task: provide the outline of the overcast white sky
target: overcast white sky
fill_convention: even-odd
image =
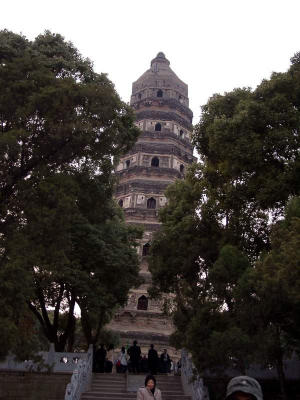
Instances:
[[[198,122],[200,114],[200,106],[204,104],[213,93],[223,93],[236,87],[247,86],[255,88],[263,78],[268,78],[273,71],[285,71],[289,66],[289,59],[295,52],[300,51],[300,0],[172,0],[51,0],[2,0],[0,8],[0,27],[21,33],[31,40],[46,29],[63,35],[75,45],[85,57],[89,57],[94,63],[96,72],[106,72],[124,101],[129,101],[132,83],[150,66],[150,61],[162,50],[171,63],[171,67],[178,76],[189,85],[190,107],[194,114],[194,123]]]

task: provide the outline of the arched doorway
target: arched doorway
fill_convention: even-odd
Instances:
[[[151,166],[155,167],[159,167],[159,158],[157,157],[153,157],[151,161]]]
[[[148,300],[146,296],[142,295],[143,296],[139,297],[137,307],[138,310],[147,310],[148,308]]]
[[[149,254],[150,248],[150,243],[147,243],[143,245],[142,254],[142,256],[147,256]]]
[[[147,202],[147,208],[150,209],[155,209],[156,207],[156,200],[152,197],[148,199]]]
[[[156,123],[155,127],[155,131],[161,131],[161,124],[160,123]]]

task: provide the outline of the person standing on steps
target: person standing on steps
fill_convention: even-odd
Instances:
[[[127,351],[130,357],[130,362],[131,372],[135,373],[139,373],[140,371],[140,364],[141,354],[141,350],[139,346],[137,346],[137,342],[138,341],[134,340],[133,345]]]
[[[169,356],[167,352],[167,349],[164,349],[164,350],[160,357],[161,365],[161,371],[162,373],[166,373],[170,372],[170,363],[171,361]]]
[[[128,366],[127,359],[125,349],[124,345],[123,347],[122,345],[121,351],[118,358],[120,364],[118,369],[118,363],[117,366],[117,372],[124,373],[127,371],[127,364]]]
[[[152,343],[148,352],[148,365],[149,371],[151,375],[155,375],[157,374],[158,364],[159,359],[158,358],[158,354],[156,350],[155,351],[154,346]]]
[[[145,387],[139,389],[137,393],[137,400],[162,400],[161,392],[156,386],[156,379],[151,375],[147,375],[145,381]]]
[[[261,387],[259,383],[253,378],[248,376],[238,376],[231,379],[227,387],[227,391],[225,400],[263,400],[263,396]]]
[[[95,372],[104,373],[104,368],[106,356],[107,353],[105,349],[103,343],[102,345],[101,343],[100,348],[97,349],[95,353]]]
[[[114,348],[113,344],[110,344],[108,348],[107,357],[106,356],[105,367],[105,372],[108,373],[112,373],[112,371],[114,363]]]

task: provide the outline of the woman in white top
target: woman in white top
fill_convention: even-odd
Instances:
[[[121,349],[121,351],[118,357],[118,362],[120,363],[119,368],[119,372],[117,369],[117,372],[125,373],[126,372],[128,363],[127,362],[127,358],[126,353],[124,345]]]
[[[144,388],[140,388],[137,393],[137,400],[162,400],[161,391],[157,388],[156,387],[156,380],[153,375],[148,375],[145,380],[145,386]]]

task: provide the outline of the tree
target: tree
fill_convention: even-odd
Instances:
[[[289,355],[291,340],[295,344],[299,306],[296,293],[299,265],[298,243],[300,234],[294,225],[283,231],[280,221],[285,215],[285,207],[290,199],[299,195],[300,101],[300,71],[298,54],[292,60],[291,68],[285,73],[272,75],[270,80],[265,80],[253,91],[248,88],[238,89],[223,95],[214,95],[204,107],[200,122],[195,128],[193,140],[200,157],[200,164],[192,167],[184,182],[176,183],[167,190],[168,204],[160,215],[162,229],[156,236],[151,247],[150,268],[153,275],[153,293],[175,293],[172,308],[176,330],[172,341],[179,347],[183,346],[191,351],[195,364],[200,371],[237,367],[243,372],[251,362],[258,361],[263,365],[276,361],[283,394],[284,390],[280,360]],[[257,346],[257,330],[265,338],[264,345]],[[283,278],[285,287],[283,298],[279,289]],[[280,319],[287,307],[292,307],[280,324]],[[267,287],[271,290],[272,296],[268,297]],[[280,272],[272,274],[277,268]]]
[[[175,297],[171,306],[176,329],[171,339],[176,348],[185,347],[193,354],[195,364],[201,372],[206,369],[223,371],[226,367],[239,365],[243,371],[249,363],[249,357],[238,357],[241,355],[245,356],[245,349],[249,350],[251,342],[247,334],[243,333],[237,322],[239,311],[236,305],[236,297],[235,292],[237,284],[249,266],[249,260],[238,248],[225,242],[231,236],[227,232],[229,228],[217,220],[216,208],[210,208],[205,199],[202,184],[195,175],[196,167],[187,174],[186,179],[169,187],[166,194],[169,201],[160,214],[162,225],[160,232],[155,236],[151,246],[150,267],[153,277],[152,296],[158,292],[167,293],[174,293]]]
[[[112,84],[105,75],[94,72],[91,61],[83,58],[72,44],[65,42],[62,36],[47,31],[31,42],[24,37],[5,30],[0,32],[0,153],[2,161],[0,167],[0,274],[1,298],[0,323],[3,342],[3,355],[10,350],[17,351],[20,322],[29,309],[38,320],[47,340],[54,342],[57,350],[63,350],[67,343],[71,349],[75,323],[74,313],[75,303],[80,304],[87,333],[96,338],[97,332],[109,318],[114,307],[125,303],[128,289],[138,282],[138,262],[135,247],[140,231],[132,227],[125,226],[121,212],[112,199],[115,178],[112,173],[113,162],[133,145],[139,133],[134,124],[133,111],[121,101]]]
[[[287,399],[285,392],[285,377],[283,363],[285,358],[291,356],[292,352],[299,349],[299,321],[300,299],[299,295],[300,285],[300,198],[296,197],[289,202],[286,209],[285,218],[273,226],[271,237],[271,250],[260,258],[251,274],[250,281],[255,290],[255,296],[252,301],[252,306],[256,312],[259,329],[260,338],[256,356],[260,362],[268,363],[275,366],[278,372],[282,392]]]
[[[83,166],[93,174],[98,168],[101,172],[103,161],[126,152],[135,141],[139,132],[133,123],[134,119],[132,110],[122,102],[105,74],[98,74],[94,72],[90,61],[82,57],[71,43],[65,42],[62,36],[46,31],[44,35],[40,35],[31,43],[23,37],[4,30],[0,32],[0,84],[2,89],[0,96],[0,122],[1,128],[0,151],[2,161],[0,182],[1,194],[0,201],[2,218],[6,221],[15,212],[14,205],[22,184],[31,178],[35,171],[44,169],[48,171],[77,170]]]
[[[138,274],[138,258],[135,247],[142,234],[138,229],[125,225],[120,209],[113,201],[110,194],[105,192],[104,188],[111,192],[112,188],[104,181],[104,176],[100,175],[89,181],[85,175],[67,176],[63,174],[55,174],[42,182],[28,193],[28,205],[23,211],[23,217],[26,223],[6,239],[7,259],[3,273],[8,283],[6,270],[21,270],[27,280],[26,291],[20,290],[27,304],[40,323],[47,340],[54,343],[57,351],[63,351],[67,343],[72,349],[72,338],[75,327],[74,307],[76,302],[81,310],[81,319],[87,343],[95,343],[104,325],[108,322],[116,308],[126,302],[129,288],[139,283]],[[9,281],[10,285],[17,285],[13,275]],[[66,320],[64,327],[60,322]]]

